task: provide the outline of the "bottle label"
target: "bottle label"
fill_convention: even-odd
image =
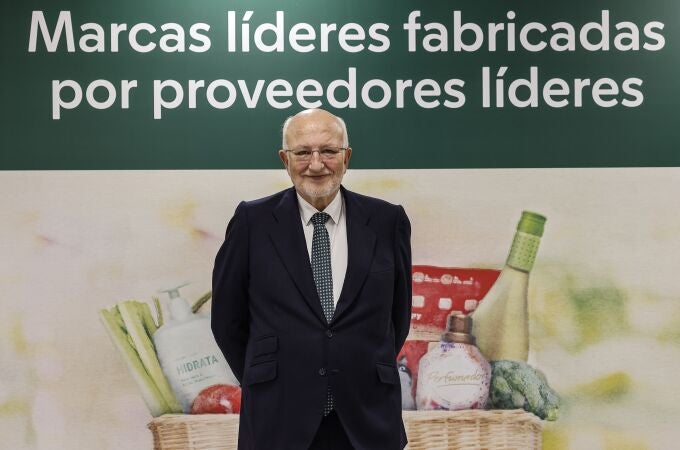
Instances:
[[[184,355],[177,357],[171,361],[174,371],[171,375],[166,372],[174,391],[181,403],[185,412],[189,411],[194,400],[199,393],[206,387],[217,384],[237,384],[236,380],[234,379],[228,366],[221,356],[215,353],[213,354],[198,354]]]
[[[178,377],[179,376],[187,375],[192,372],[198,373],[200,371],[200,376],[205,376],[206,371],[202,370],[207,367],[211,366],[214,364],[219,364],[219,361],[216,355],[205,355],[207,356],[202,356],[189,361],[181,360],[179,364],[176,367]],[[189,378],[182,379],[183,383],[184,382],[192,377],[187,377]]]
[[[464,344],[456,344],[446,343],[428,353],[421,359],[417,391],[417,409],[422,410],[434,409],[453,410],[483,408],[488,398],[491,371],[488,363],[475,346]]]
[[[534,264],[541,238],[537,236],[519,231],[516,232],[506,264],[507,265],[521,271],[530,272]]]
[[[238,384],[209,330],[209,323],[206,318],[200,318],[169,329],[164,332],[160,328],[155,337],[159,361],[172,389],[182,406],[183,412],[188,413],[196,396],[204,389],[215,384]]]

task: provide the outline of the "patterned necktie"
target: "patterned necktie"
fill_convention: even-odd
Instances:
[[[325,225],[330,217],[327,213],[317,212],[312,216],[311,221],[314,226],[312,242],[311,263],[314,279],[324,314],[328,323],[332,319],[335,307],[333,300],[333,286],[331,265],[330,244],[329,235]],[[323,413],[325,417],[333,410],[333,399],[329,383],[327,391],[327,398]]]

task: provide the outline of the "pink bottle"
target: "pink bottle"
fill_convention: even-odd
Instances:
[[[447,319],[447,331],[442,334],[441,341],[437,344],[421,358],[419,365],[419,374],[416,395],[416,406],[418,410],[446,410],[483,409],[487,403],[492,368],[475,345],[475,337],[471,334],[472,326],[472,317],[456,314],[450,314]]]

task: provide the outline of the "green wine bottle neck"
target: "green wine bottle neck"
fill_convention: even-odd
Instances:
[[[534,264],[546,220],[545,216],[528,211],[523,211],[517,229],[506,264],[506,266],[525,272],[530,272]]]
[[[533,234],[517,231],[514,238],[508,258],[505,265],[524,272],[530,272],[534,264],[541,238],[541,237]]]

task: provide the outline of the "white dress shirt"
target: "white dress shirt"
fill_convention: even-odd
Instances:
[[[333,285],[333,300],[336,307],[341,292],[344,281],[347,268],[348,256],[348,251],[345,208],[344,199],[339,190],[335,197],[327,207],[322,211],[328,214],[330,218],[325,225],[329,235],[331,251],[331,266]],[[311,222],[312,215],[319,211],[305,200],[297,193],[299,209],[309,256],[311,261],[311,256],[312,242],[314,226]]]

